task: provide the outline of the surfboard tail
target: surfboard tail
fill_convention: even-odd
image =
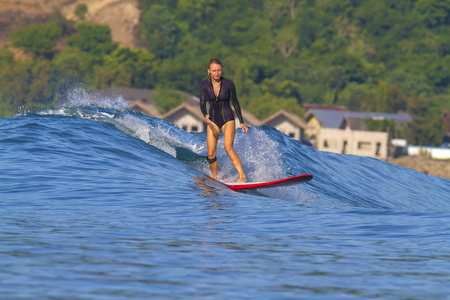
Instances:
[[[303,183],[310,180],[314,177],[309,174],[299,175],[295,176],[267,182],[258,182],[236,183],[223,183],[227,186],[233,190],[237,191],[240,190],[257,189],[261,188],[284,187],[290,186]]]

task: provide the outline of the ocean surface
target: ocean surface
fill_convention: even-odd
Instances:
[[[187,133],[167,121],[150,117],[129,109],[122,97],[102,98],[74,90],[64,102],[53,108],[0,119],[0,299],[450,299],[450,180],[428,175],[371,158],[320,152],[286,136],[271,127],[252,127],[247,134],[237,131],[235,146],[250,181],[273,180],[300,174],[313,174],[313,180],[296,186],[237,193],[209,177],[205,133]],[[220,180],[235,181],[238,176],[227,156],[220,139],[218,156]]]

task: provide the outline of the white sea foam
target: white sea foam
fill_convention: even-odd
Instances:
[[[122,126],[118,126],[118,128],[123,130],[122,125],[125,129],[125,132],[137,138],[142,140],[147,143],[176,158],[176,151],[174,147],[170,145],[167,141],[168,133],[164,130],[163,130],[158,126],[153,126],[145,121],[135,116],[129,115],[126,115],[115,118],[116,122]]]
[[[268,134],[258,127],[254,127],[246,134],[237,132],[235,139],[234,148],[241,160],[248,181],[256,182],[261,181],[267,181],[279,179],[285,176],[282,165],[282,155],[278,148],[278,143],[270,138]],[[233,181],[237,179],[237,173],[224,149],[223,138],[220,138],[218,145],[218,158],[222,166],[220,168],[221,173],[220,175],[224,181]]]
[[[109,109],[121,112],[128,110],[128,102],[120,95],[113,96],[111,95],[107,96],[103,95],[99,92],[89,92],[82,88],[75,88],[69,92],[66,99],[65,98],[62,105],[66,107],[93,107],[98,108]]]

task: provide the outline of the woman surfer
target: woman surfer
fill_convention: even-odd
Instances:
[[[233,148],[235,133],[235,118],[231,105],[233,106],[240,123],[240,126],[245,133],[248,133],[248,128],[244,122],[242,115],[240,106],[238,101],[234,84],[231,80],[222,77],[223,66],[219,59],[212,59],[208,65],[208,78],[201,83],[200,88],[200,107],[205,119],[207,126],[207,133],[208,161],[214,179],[217,179],[218,168],[218,164],[216,156],[218,142],[221,129],[224,136],[224,147],[232,163],[239,173],[239,178],[237,182],[246,182],[246,177],[239,157]],[[208,100],[211,104],[208,112],[206,106]]]

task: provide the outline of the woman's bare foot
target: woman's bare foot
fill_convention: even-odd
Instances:
[[[240,177],[236,183],[246,183],[247,182],[246,177]]]

